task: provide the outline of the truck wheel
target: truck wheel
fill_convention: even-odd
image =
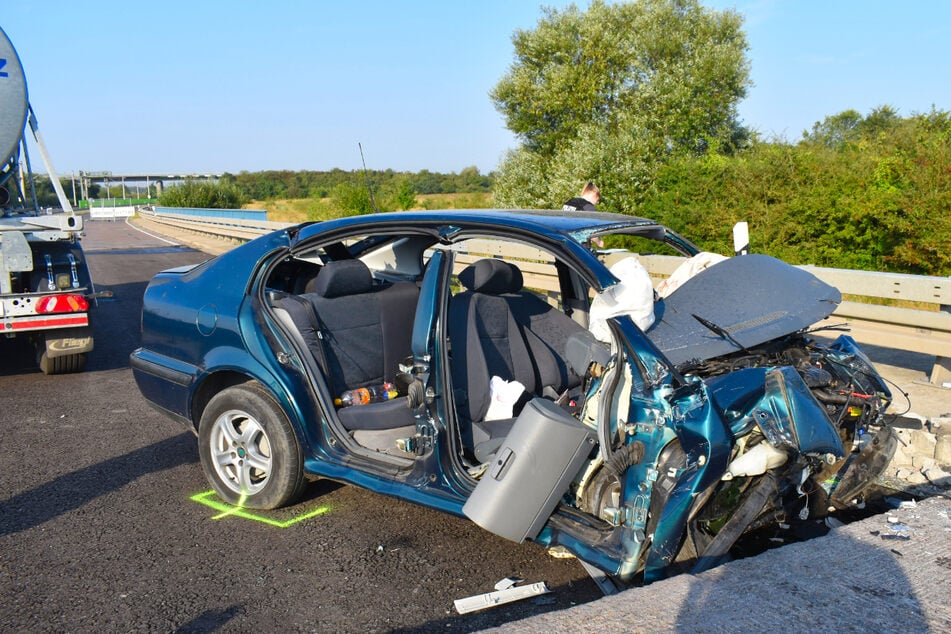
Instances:
[[[82,372],[85,368],[87,359],[87,353],[80,353],[54,357],[49,357],[45,350],[39,356],[38,363],[41,370],[44,374],[51,375]]]
[[[301,493],[304,484],[302,451],[290,423],[281,408],[263,388],[253,382],[225,389],[212,398],[202,414],[199,425],[199,453],[205,475],[219,496],[226,502],[242,507],[265,509],[278,508],[292,502]]]

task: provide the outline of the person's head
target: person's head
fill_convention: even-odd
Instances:
[[[588,180],[581,193],[581,197],[587,200],[593,204],[598,204],[600,197],[600,189],[592,182]]]

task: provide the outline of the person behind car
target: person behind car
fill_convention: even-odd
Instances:
[[[564,203],[563,207],[563,211],[596,211],[596,206],[600,200],[600,189],[589,180],[581,191],[580,197],[572,198]]]

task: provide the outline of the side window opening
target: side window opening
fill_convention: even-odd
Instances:
[[[554,257],[546,251],[524,243],[497,239],[469,239],[446,248],[454,255],[451,287],[454,293],[462,290],[462,286],[458,279],[458,274],[468,266],[482,259],[498,259],[510,263],[520,270],[523,280],[523,290],[530,292],[557,309],[563,310],[559,279]]]

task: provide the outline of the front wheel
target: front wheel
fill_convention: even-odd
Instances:
[[[281,408],[263,388],[253,382],[225,389],[212,398],[202,414],[199,426],[199,451],[204,473],[219,496],[228,503],[243,507],[263,509],[275,509],[290,503],[300,495],[304,485],[302,452],[291,425]]]

